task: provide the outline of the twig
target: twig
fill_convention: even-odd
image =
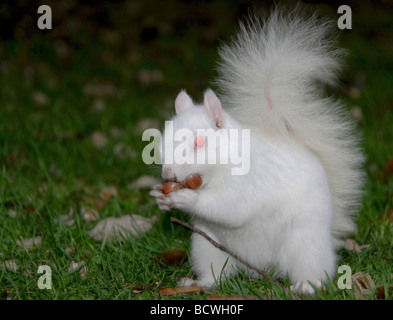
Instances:
[[[191,225],[190,225],[183,221],[173,217],[171,217],[171,221],[191,231],[199,234],[220,250],[227,253],[246,266],[250,269],[251,269],[257,272],[263,276],[268,280],[277,283],[277,281],[272,279],[266,272],[258,268],[251,265],[247,262],[242,259],[233,252],[214,240],[204,232],[201,230]]]

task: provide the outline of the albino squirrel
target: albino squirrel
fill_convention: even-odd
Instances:
[[[192,173],[199,173],[203,182],[199,189],[193,190],[184,188],[165,195],[160,184],[149,193],[155,197],[160,209],[165,210],[178,209],[188,214],[196,227],[252,265],[261,269],[273,267],[282,277],[289,276],[293,289],[312,294],[314,287],[320,288],[328,278],[333,279],[336,272],[336,252],[347,235],[357,230],[353,218],[360,206],[363,183],[363,157],[354,134],[352,120],[343,113],[343,104],[324,95],[322,84],[336,84],[342,51],[336,48],[330,36],[336,26],[334,22],[327,20],[318,20],[315,15],[306,16],[297,9],[291,12],[275,9],[264,22],[254,16],[245,24],[241,24],[239,32],[231,44],[221,48],[220,55],[218,86],[220,90],[220,100],[211,89],[205,92],[203,105],[195,105],[185,91],[180,92],[175,102],[176,115],[172,118],[174,131],[185,127],[197,136],[197,129],[250,129],[250,166],[248,174],[232,175],[232,164],[165,163],[165,154],[162,150],[162,176],[164,180],[183,181]],[[197,281],[186,278],[181,284],[189,285],[194,282],[202,286],[213,287],[218,280],[237,273],[238,267],[246,269],[240,262],[215,247],[203,237],[193,233],[191,245],[192,268],[198,277]],[[191,139],[186,146],[189,157],[196,158],[198,153],[209,145],[208,137],[202,136],[202,144]],[[180,141],[173,141],[175,147]]]

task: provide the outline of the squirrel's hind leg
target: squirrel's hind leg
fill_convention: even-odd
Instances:
[[[196,274],[198,278],[196,281],[189,278],[183,278],[179,281],[179,285],[183,286],[187,286],[195,284],[201,286],[210,288],[218,285],[221,281],[225,281],[226,277],[237,274],[236,264],[239,264],[231,257],[226,253],[215,247],[210,242],[200,235],[193,233],[191,241],[191,257],[193,270]]]

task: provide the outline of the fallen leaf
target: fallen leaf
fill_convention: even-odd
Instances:
[[[7,157],[7,159],[8,163],[12,163],[15,162],[16,157],[17,158],[15,153],[10,153]]]
[[[86,277],[87,270],[87,266],[86,268],[84,261],[78,262],[76,262],[72,261],[71,263],[68,271],[71,273],[79,270],[80,275],[82,278]]]
[[[16,218],[17,216],[17,214],[15,210],[11,209],[9,209],[8,212],[9,216],[13,218]]]
[[[40,107],[45,106],[49,104],[49,99],[47,95],[42,92],[38,91],[37,91],[33,93],[33,99],[35,104]]]
[[[363,300],[369,295],[373,292],[371,291],[377,288],[376,287],[373,281],[368,273],[367,273],[358,272],[353,275],[352,276],[352,288],[354,291],[355,296],[356,300]]]
[[[387,161],[384,168],[382,173],[383,177],[383,179],[387,180],[388,179],[393,175],[393,157],[390,157]]]
[[[82,196],[82,200],[90,205],[96,209],[101,210],[105,209],[106,208],[108,204],[107,201],[104,200],[99,198],[88,197],[84,196],[83,198]]]
[[[99,149],[104,148],[108,143],[108,138],[102,133],[98,131],[96,131],[91,134],[90,138],[94,146]]]
[[[387,213],[378,217],[378,221],[381,223],[393,223],[393,209],[390,209],[386,212]]]
[[[207,300],[259,300],[260,298],[254,295],[225,295],[221,296],[219,295],[213,294],[209,296],[208,295]]]
[[[117,196],[118,193],[116,188],[114,186],[110,186],[112,187],[102,189],[100,193],[100,197],[104,200],[107,201],[116,196]]]
[[[350,251],[354,251],[358,253],[360,253],[362,249],[368,248],[370,246],[368,245],[360,245],[355,241],[352,239],[346,239],[345,244],[345,248]]]
[[[21,246],[23,246],[29,249],[30,248],[34,248],[32,247],[40,245],[42,241],[42,237],[40,236],[38,236],[34,238],[28,238],[20,240],[17,241],[17,244]]]
[[[393,209],[392,209],[388,210],[388,211],[386,215],[387,218],[391,220],[389,221],[392,221],[393,223]]]
[[[88,267],[84,266],[80,269],[80,274],[81,278],[86,278],[87,272],[87,268]]]
[[[34,214],[36,212],[34,207],[28,206],[30,207],[26,207],[25,210],[26,212],[30,214]]]
[[[126,215],[119,218],[115,218],[111,217],[103,220],[98,223],[95,228],[88,232],[88,235],[98,241],[105,239],[114,239],[120,241],[124,238],[128,238],[131,236],[138,237],[140,233],[147,232],[158,219],[155,215],[151,218],[147,218],[134,214],[132,215]]]
[[[3,262],[0,266],[7,269],[12,271],[17,272],[18,268],[17,261],[16,259],[10,259],[12,260],[7,260]]]
[[[156,288],[158,286],[151,284],[146,284],[140,283],[138,284],[133,286],[132,289],[133,290],[132,292],[136,294],[142,293],[144,291],[150,291]]]
[[[393,284],[388,285],[386,286],[386,290],[385,292],[385,285],[380,285],[377,289],[377,291],[376,298],[380,300],[384,300],[386,299],[386,291],[389,293],[387,294],[391,297],[393,293]]]
[[[133,188],[150,188],[160,183],[160,181],[155,178],[151,176],[145,175],[142,176],[137,179],[137,180],[132,183],[130,187]]]
[[[85,221],[89,222],[93,222],[97,220],[99,218],[99,214],[95,209],[88,207],[82,207],[81,209],[81,213]]]
[[[183,287],[173,287],[163,288],[159,290],[159,294],[163,296],[169,296],[177,294],[191,294],[202,293],[206,289],[205,287],[201,287],[197,285],[194,284],[194,285]]]
[[[377,290],[377,299],[384,300],[385,300],[386,296],[385,298],[385,289],[383,285],[382,285],[378,287]]]
[[[170,266],[176,266],[180,265],[181,262],[187,258],[186,255],[186,251],[182,249],[169,249],[171,250],[166,250],[162,252],[155,258],[153,260],[154,263],[164,262]]]
[[[70,265],[68,270],[69,272],[73,272],[75,271],[84,265],[84,262],[83,261],[79,262],[76,262],[72,261]]]

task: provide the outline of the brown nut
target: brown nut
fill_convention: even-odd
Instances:
[[[183,188],[183,187],[180,183],[169,181],[171,182],[165,182],[167,183],[163,184],[163,192],[164,194],[168,194],[172,192],[176,191]]]
[[[185,181],[185,186],[189,189],[198,189],[202,184],[202,179],[200,175],[198,174],[192,174],[188,176]]]

